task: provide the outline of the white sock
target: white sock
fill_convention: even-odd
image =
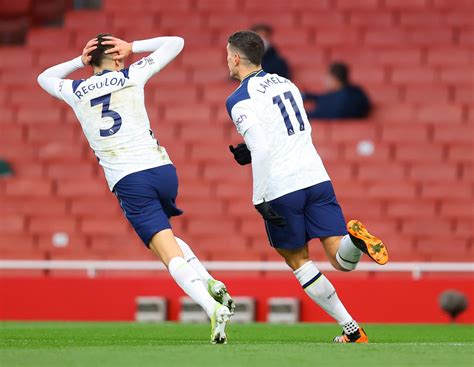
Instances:
[[[346,326],[357,325],[338,297],[335,289],[328,279],[316,268],[312,261],[309,261],[298,269],[294,271],[296,277],[309,297],[314,301],[341,325],[345,329]]]
[[[350,271],[355,269],[359,262],[362,255],[362,251],[357,248],[352,241],[349,235],[347,235],[341,238],[339,249],[336,254],[336,259],[339,264],[345,269]]]
[[[199,276],[207,288],[207,282],[212,279],[214,279],[208,272],[191,249],[188,244],[181,239],[175,236],[177,242],[184,255],[185,260],[189,263]]]
[[[180,257],[173,257],[168,265],[168,269],[171,275],[178,285],[182,288],[184,292],[203,308],[210,318],[214,311],[216,302],[209,294],[206,288],[197,274],[192,267],[188,264],[184,258]]]

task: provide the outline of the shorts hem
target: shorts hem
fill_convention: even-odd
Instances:
[[[342,232],[333,232],[317,233],[319,234],[309,236],[309,239],[318,239],[328,237],[340,236],[344,236],[348,234],[348,233],[346,230]]]
[[[151,231],[151,235],[150,235],[144,238],[148,239],[146,242],[142,236],[139,236],[146,247],[149,248],[150,243],[153,237],[158,233],[164,230],[168,229],[172,229],[171,225],[169,224],[166,226],[161,227],[154,229],[155,230]]]

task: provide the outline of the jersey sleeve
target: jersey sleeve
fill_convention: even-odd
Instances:
[[[239,134],[243,136],[249,128],[255,125],[260,124],[260,122],[258,118],[251,107],[250,100],[246,99],[235,104],[232,108],[230,112],[231,117],[236,127]]]
[[[157,73],[172,61],[182,50],[184,46],[184,39],[180,37],[160,37],[144,40],[134,41],[132,45],[132,53],[151,52],[151,54],[141,59],[130,66],[129,71],[131,79],[140,84],[145,84],[151,77]]]
[[[260,124],[255,124],[247,129],[243,136],[246,144],[251,153],[252,161],[253,191],[252,201],[255,206],[265,201],[265,197],[270,169],[270,161],[269,157],[270,153],[270,149],[264,130]]]
[[[52,96],[70,103],[72,96],[72,85],[73,81],[68,79],[64,79],[67,75],[84,66],[80,56],[76,58],[49,68],[44,71],[38,76],[37,80],[42,89],[43,89]]]

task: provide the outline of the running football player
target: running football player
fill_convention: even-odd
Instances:
[[[265,73],[261,66],[264,44],[259,35],[249,31],[240,31],[229,36],[227,47],[227,61],[231,77],[240,80],[240,85],[228,98],[226,103],[227,111],[245,142],[230,149],[239,164],[252,164],[253,186],[253,203],[256,209],[263,217],[270,245],[282,256],[309,297],[320,306],[342,326],[342,336],[335,337],[332,341],[343,343],[353,342],[362,343],[368,342],[367,335],[345,308],[338,296],[334,287],[309,258],[308,241],[314,238],[320,239],[330,263],[338,270],[350,271],[355,269],[363,253],[382,266],[388,261],[388,252],[382,241],[369,233],[359,221],[351,220],[346,224],[342,211],[338,203],[328,174],[312,142],[310,125],[304,109],[300,91],[291,81],[278,75]]]
[[[38,82],[43,89],[53,96],[66,102],[74,111],[89,143],[104,171],[110,190],[115,194],[126,217],[147,248],[157,255],[166,266],[176,283],[196,302],[204,309],[211,320],[211,343],[223,343],[227,341],[225,327],[233,311],[234,304],[224,284],[212,278],[185,242],[174,236],[169,219],[183,213],[176,205],[178,182],[176,171],[164,147],[159,144],[152,133],[144,101],[144,87],[148,80],[160,71],[180,53],[185,41],[179,37],[160,37],[129,43],[104,33],[89,41],[84,48],[81,56],[47,69],[38,76]],[[71,72],[90,65],[94,74],[86,79],[77,80],[63,79]],[[125,69],[124,59],[131,53],[152,52]]]

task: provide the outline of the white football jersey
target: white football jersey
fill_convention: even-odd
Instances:
[[[150,55],[119,71],[110,71],[106,70],[87,79],[77,80],[48,78],[41,74],[38,80],[44,89],[54,96],[67,102],[73,109],[79,121],[90,146],[93,150],[104,170],[106,179],[111,190],[119,180],[129,174],[151,168],[172,163],[164,147],[159,145],[151,130],[144,99],[144,87],[148,79],[155,74],[182,50],[182,44],[168,50],[164,47],[159,49],[162,53],[155,52]],[[134,48],[141,47],[150,50],[176,41],[177,37],[162,37],[156,39],[134,42]],[[83,66],[79,57],[67,63],[48,69],[44,74],[61,73],[60,67],[67,71]]]
[[[226,107],[239,133],[243,136],[252,125],[259,124],[263,127],[270,150],[270,168],[264,195],[264,200],[269,201],[290,193],[312,186],[330,179],[320,157],[313,144],[311,136],[311,127],[304,109],[303,102],[299,89],[289,80],[275,74],[269,74],[261,70],[246,77],[234,93],[228,97]]]

